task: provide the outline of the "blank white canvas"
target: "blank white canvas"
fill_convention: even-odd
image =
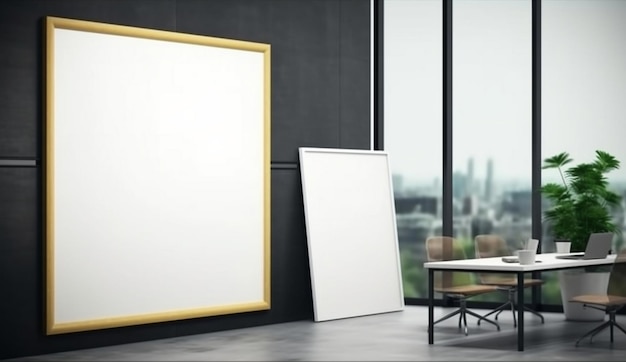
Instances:
[[[403,310],[404,304],[395,215],[395,211],[388,155],[382,151],[312,148],[299,148],[299,151],[314,308],[314,320],[321,321]]]
[[[50,33],[49,88],[50,107],[48,131],[48,333],[60,333],[257,310],[269,309],[269,275],[266,202],[266,172],[269,167],[265,151],[264,86],[265,52],[209,45],[223,40],[131,28],[128,32],[155,35],[151,37],[118,35],[122,31],[111,25],[49,18]],[[105,28],[112,33],[84,30]],[[181,41],[164,41],[167,36]]]

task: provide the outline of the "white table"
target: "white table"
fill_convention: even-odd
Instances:
[[[531,265],[521,265],[518,263],[507,263],[503,261],[501,257],[483,258],[458,260],[429,262],[424,263],[424,268],[428,270],[428,290],[429,324],[428,330],[429,340],[429,344],[434,344],[434,335],[433,331],[434,315],[433,311],[434,305],[434,271],[458,271],[512,273],[517,274],[517,290],[523,291],[524,273],[528,272],[547,271],[613,264],[615,260],[616,255],[610,255],[606,258],[602,259],[586,260],[576,260],[556,259],[556,253],[548,253],[546,254],[537,254],[536,259],[536,263]],[[517,292],[518,332],[518,351],[524,351],[524,307],[524,292]]]

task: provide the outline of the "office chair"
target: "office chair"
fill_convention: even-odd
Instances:
[[[610,273],[609,282],[606,294],[588,295],[581,295],[573,297],[570,302],[582,303],[584,307],[592,308],[605,311],[609,315],[609,319],[580,337],[575,344],[577,348],[580,341],[589,335],[591,344],[593,341],[593,337],[606,328],[610,328],[610,342],[613,343],[614,337],[614,326],[626,334],[626,329],[616,322],[616,312],[626,305],[626,247],[618,253]]]
[[[482,294],[496,291],[497,289],[493,286],[477,284],[473,282],[472,273],[458,272],[435,272],[434,291],[455,299],[459,301],[459,308],[434,322],[433,325],[448,319],[459,314],[459,329],[461,329],[463,324],[465,335],[468,335],[467,319],[466,316],[470,315],[494,325],[500,330],[499,324],[468,309],[466,303],[467,299]],[[450,237],[441,236],[431,237],[426,240],[427,261],[439,261],[465,259],[465,253],[461,245],[454,239]]]
[[[495,286],[501,291],[507,293],[507,301],[484,316],[487,317],[495,313],[494,319],[498,320],[498,316],[503,310],[511,309],[515,328],[517,326],[516,313],[517,308],[516,304],[517,282],[517,277],[513,274],[479,273],[479,277],[481,284]],[[510,256],[511,254],[505,240],[498,235],[490,234],[485,235],[477,235],[475,238],[475,252],[477,258],[495,257],[504,256]],[[543,284],[543,281],[539,279],[525,279],[523,287],[526,288]],[[524,310],[534,314],[540,318],[542,323],[544,323],[544,318],[541,314],[530,308],[524,305]],[[481,324],[479,319],[478,324]]]

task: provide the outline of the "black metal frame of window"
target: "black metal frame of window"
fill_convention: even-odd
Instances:
[[[452,175],[453,136],[452,132],[453,122],[452,108],[453,104],[453,0],[442,0],[442,30],[443,72],[442,76],[443,100],[442,118],[443,126],[443,142],[442,177],[443,181],[442,198],[442,230],[444,235],[453,235],[452,192],[453,188]],[[532,147],[532,205],[540,205],[532,208],[532,228],[531,233],[534,238],[542,239],[541,195],[540,191],[541,183],[541,58],[541,0],[531,0],[532,54]],[[384,0],[374,0],[374,133],[374,148],[380,150],[384,149],[384,71]],[[532,304],[539,310],[560,310],[561,306],[545,306],[541,304],[541,287],[533,287]],[[425,305],[427,298],[405,298],[406,304]],[[473,302],[477,305],[487,307],[493,303],[487,302]],[[535,273],[532,277],[540,277],[540,273]]]
[[[542,161],[541,136],[541,99],[542,95],[541,90],[541,24],[541,0],[532,0],[532,26],[532,76],[531,111],[532,133],[531,137],[532,143],[531,170],[532,168],[531,195],[531,219],[532,237],[540,241],[538,248],[542,250],[541,239],[542,241],[542,224],[541,195],[540,191],[541,185],[541,165]],[[542,309],[541,298],[541,286],[534,286],[532,289],[532,303],[537,311]],[[541,279],[541,273],[535,272],[533,278]]]

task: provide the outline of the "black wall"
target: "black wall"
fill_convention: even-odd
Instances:
[[[312,300],[298,159],[298,146],[370,149],[370,0],[19,0],[2,0],[0,7],[0,359],[156,339],[312,318]],[[42,136],[43,132],[43,20],[46,15],[268,43],[272,44],[272,261],[272,309],[265,311],[50,336],[45,335],[44,314],[45,276],[43,226]]]

